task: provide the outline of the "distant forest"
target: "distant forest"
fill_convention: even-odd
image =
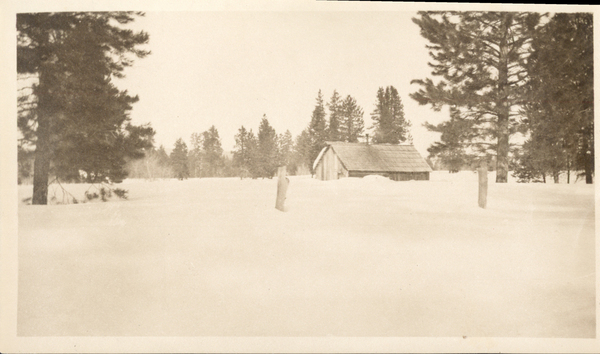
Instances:
[[[270,125],[267,116],[263,115],[256,132],[242,125],[235,136],[235,146],[231,154],[224,153],[217,128],[213,126],[205,132],[192,134],[188,144],[181,138],[177,140],[169,155],[164,146],[150,147],[144,151],[144,158],[130,161],[127,166],[130,178],[168,178],[227,177],[272,178],[278,166],[287,166],[287,173],[293,175],[311,174],[313,162],[327,141],[357,142],[365,138],[364,111],[350,94],[343,98],[335,89],[329,102],[325,103],[321,91],[317,94],[316,103],[309,124],[295,139],[289,130],[279,134]],[[397,91],[392,85],[386,88],[380,88],[376,96],[376,108],[371,115],[374,121],[372,142],[377,143],[390,143],[395,144],[411,140],[409,129],[411,123],[404,118],[403,106]]]

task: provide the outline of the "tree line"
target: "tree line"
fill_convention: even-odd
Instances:
[[[181,138],[176,141],[169,156],[164,147],[146,149],[144,159],[132,160],[128,166],[130,178],[176,178],[181,179],[201,177],[273,178],[278,166],[287,166],[287,172],[292,175],[301,174],[311,174],[313,162],[327,141],[338,141],[355,143],[364,140],[365,127],[363,117],[363,109],[357,104],[356,99],[349,95],[343,99],[335,89],[328,104],[324,103],[322,92],[319,90],[311,119],[307,127],[294,139],[291,132],[287,130],[282,134],[278,134],[268,121],[266,114],[262,117],[257,132],[242,125],[234,136],[235,145],[230,157],[224,152],[217,128],[213,126],[203,133],[193,133],[188,144]],[[395,144],[412,140],[409,129],[412,124],[404,117],[403,106],[397,90],[392,86],[378,88],[375,109],[371,115],[374,120],[372,143],[388,143]]]
[[[553,15],[525,12],[430,12],[420,12],[413,20],[419,27],[421,35],[427,39],[433,77],[411,81],[421,87],[410,96],[421,104],[438,111],[447,106],[450,113],[450,119],[437,125],[426,123],[428,130],[441,133],[440,140],[429,147],[430,158],[436,158],[452,172],[483,160],[495,161],[497,173],[496,182],[506,182],[509,168],[520,181],[545,181],[550,176],[557,182],[561,172],[579,171],[588,183],[592,183],[594,170],[593,101],[593,21],[592,13],[558,13]],[[510,144],[510,138],[519,134],[525,138]]]
[[[164,150],[154,148],[154,132],[151,125],[132,125],[129,114],[138,97],[116,87],[112,80],[122,78],[124,69],[151,53],[143,48],[150,36],[143,31],[135,32],[123,26],[145,14],[137,12],[64,12],[60,13],[22,13],[17,15],[17,70],[19,85],[17,125],[20,133],[18,144],[19,177],[33,177],[33,204],[47,204],[49,177],[66,181],[119,182],[126,178],[133,161],[145,158],[147,172],[153,162],[159,173],[175,173],[177,177],[228,176],[271,177],[279,164],[287,164],[291,172],[310,171],[314,160],[327,141],[357,142],[365,139],[364,111],[350,94],[344,97],[335,90],[326,104],[320,90],[308,125],[294,140],[288,132],[278,136],[264,115],[256,134],[242,125],[236,135],[236,146],[231,158],[225,158],[216,127],[192,136],[189,150],[182,140],[177,142],[166,165]],[[506,182],[509,169],[522,181],[545,180],[548,175],[556,181],[561,172],[580,171],[587,183],[592,183],[594,170],[593,98],[593,19],[590,13],[560,13],[552,15],[524,12],[420,12],[413,20],[428,41],[432,78],[413,80],[420,87],[410,98],[437,111],[449,107],[450,119],[438,125],[426,124],[427,129],[441,133],[440,140],[429,148],[430,156],[457,170],[466,164],[483,160],[495,160],[498,182]],[[395,87],[388,86],[377,91],[370,130],[374,144],[411,142],[410,122],[404,115],[402,102]],[[524,144],[509,141],[516,134],[524,135]]]
[[[304,161],[312,170],[312,165],[320,152],[325,146],[327,141],[335,142],[337,141],[354,143],[366,140],[367,136],[364,120],[364,110],[357,103],[356,99],[349,94],[343,99],[335,89],[327,105],[324,102],[322,92],[319,90],[309,124],[298,137],[296,143]],[[376,94],[375,107],[371,115],[373,125],[367,129],[372,132],[372,143],[383,143],[396,144],[413,141],[410,132],[411,123],[404,115],[404,110],[402,101],[395,86],[387,86],[386,88],[380,87]],[[329,113],[328,119],[325,105]]]
[[[294,139],[291,132],[287,130],[282,134],[277,134],[264,114],[256,132],[241,125],[235,136],[235,145],[231,154],[225,154],[217,128],[213,125],[207,131],[191,134],[188,144],[180,137],[174,144],[170,154],[166,150],[164,146],[156,147],[153,141],[154,131],[148,126],[140,127],[136,129],[147,129],[146,135],[150,138],[134,153],[124,156],[118,175],[133,178],[144,178],[149,179],[172,178],[184,179],[189,178],[211,177],[272,178],[278,166],[287,166],[290,174],[312,174],[312,163],[324,145],[326,141],[358,142],[364,132],[363,110],[351,95],[342,100],[336,89],[327,105],[329,112],[328,120],[321,91],[319,91],[315,108],[308,127]],[[373,142],[397,143],[411,138],[408,129],[411,123],[404,119],[402,103],[397,91],[392,85],[384,89],[380,88],[377,93],[377,104],[372,115],[375,122]],[[84,164],[70,166],[69,171],[76,171],[72,175],[60,174],[59,177],[64,181],[76,182],[80,181],[91,182],[98,181],[101,175],[82,178],[79,171],[89,171]],[[19,169],[20,175],[27,178],[31,170],[31,156],[18,158],[22,165]],[[105,170],[105,175],[115,178],[115,174]],[[26,154],[27,150],[19,149],[20,153]],[[59,171],[60,165],[54,168]]]
[[[181,180],[189,178],[216,177],[230,177],[273,178],[277,166],[288,165],[293,165],[291,173],[302,172],[292,163],[295,158],[294,144],[289,130],[282,134],[277,134],[265,115],[263,115],[257,134],[241,125],[235,137],[236,144],[232,153],[228,154],[223,150],[220,136],[216,127],[212,126],[206,131],[199,133],[193,133],[190,138],[189,148],[183,138],[177,139],[170,154],[167,154],[166,149],[161,145],[157,150],[154,146],[146,150],[144,158],[130,161],[128,165],[130,178],[177,178]]]

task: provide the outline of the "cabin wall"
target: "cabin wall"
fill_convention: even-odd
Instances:
[[[359,171],[349,171],[349,177],[364,177],[368,175],[380,175],[391,179],[395,181],[421,180],[429,180],[429,172],[381,172]]]
[[[400,172],[398,173],[391,173],[390,179],[397,181],[418,180],[429,180],[429,172]]]
[[[348,177],[348,172],[343,166],[341,162],[333,150],[334,149],[329,148],[321,158],[316,168],[315,175],[317,179],[324,180],[333,180],[338,179],[342,177]]]

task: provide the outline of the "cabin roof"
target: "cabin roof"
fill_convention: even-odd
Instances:
[[[413,145],[374,144],[358,143],[334,142],[326,142],[327,146],[321,151],[314,163],[315,168],[327,149],[331,148],[339,158],[345,168],[349,171],[382,172],[430,172],[432,170]]]

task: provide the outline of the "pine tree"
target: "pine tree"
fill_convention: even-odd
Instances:
[[[119,26],[131,22],[138,13],[124,12],[64,13],[17,13],[17,74],[33,74],[37,80],[31,95],[36,98],[19,107],[20,120],[33,120],[36,124],[18,124],[21,128],[35,126],[35,151],[33,204],[47,204],[48,182],[52,162],[56,167],[55,174],[62,177],[73,177],[75,169],[85,169],[94,180],[119,180],[123,178],[127,155],[132,158],[141,156],[139,147],[148,147],[153,135],[151,129],[137,129],[129,123],[128,111],[137,98],[129,96],[126,91],[119,91],[111,84],[111,78],[123,77],[123,69],[133,63],[132,56],[143,57],[150,53],[137,47],[148,42],[148,35],[143,32],[137,33]],[[130,135],[138,136],[143,141],[131,141]]]
[[[561,160],[560,156],[546,155],[547,150],[535,145],[540,144],[540,140],[534,139],[527,139],[520,150],[515,153],[513,166],[513,176],[517,178],[517,182],[541,182],[546,183],[546,176],[550,175],[554,177],[555,183],[558,183]]]
[[[462,167],[471,163],[473,158],[467,151],[473,138],[472,121],[462,118],[459,111],[452,106],[450,110],[451,119],[438,125],[433,125],[427,122],[423,125],[430,131],[441,133],[440,142],[435,142],[428,148],[429,158],[437,157],[446,169],[453,173],[460,171]]]
[[[427,47],[433,60],[430,64],[433,76],[439,77],[438,84],[429,78],[425,80],[414,80],[410,83],[418,83],[422,87],[410,96],[422,105],[429,104],[435,110],[439,110],[444,106],[455,106],[461,108],[467,113],[466,117],[473,120],[482,140],[497,139],[495,144],[497,171],[496,182],[506,183],[508,173],[509,138],[517,125],[523,90],[527,77],[524,65],[530,53],[530,45],[533,31],[539,22],[541,15],[534,13],[500,12],[419,12],[418,17],[412,20],[420,27],[421,35],[431,43]]]
[[[292,135],[290,131],[286,130],[285,134],[280,134],[277,139],[278,143],[278,157],[277,161],[279,166],[288,166],[291,162],[294,145]]]
[[[408,141],[413,141],[409,131],[411,124],[409,120],[405,118],[403,106],[402,102],[397,90],[394,86],[389,86],[384,90],[381,86],[378,90],[377,95],[377,101],[375,104],[375,108],[371,116],[374,123],[373,127],[374,131],[373,141],[376,143],[382,143],[397,144]]]
[[[170,159],[172,168],[175,175],[180,181],[189,177],[188,156],[188,148],[183,139],[179,138],[174,144],[174,148],[170,155]]]
[[[354,143],[358,141],[359,136],[363,135],[364,129],[364,122],[363,117],[364,113],[361,107],[357,105],[356,99],[348,95],[341,104],[341,119],[340,134],[343,141]]]
[[[223,165],[223,150],[218,132],[215,126],[213,125],[206,131],[202,133],[202,156],[203,154],[202,166],[203,176],[210,177],[214,177],[219,176]]]
[[[274,176],[277,166],[277,135],[274,129],[270,125],[265,114],[263,117],[259,126],[258,137],[257,165],[259,172],[259,177],[266,177],[271,178]]]
[[[238,169],[240,178],[249,176],[251,163],[250,158],[251,154],[250,147],[250,138],[249,133],[245,127],[241,126],[234,138],[236,143],[233,153],[233,166]]]
[[[252,178],[257,178],[261,176],[262,168],[260,156],[259,146],[259,142],[257,137],[250,128],[247,135],[247,141],[248,161],[249,173]]]
[[[258,140],[251,128],[249,131],[243,125],[235,136],[236,144],[233,153],[233,159],[232,163],[237,175],[241,178],[248,177],[256,178],[260,176],[260,170],[258,154]]]
[[[594,123],[593,90],[593,14],[579,13],[560,13],[555,15],[542,27],[537,31],[531,46],[533,51],[526,66],[530,79],[526,86],[528,102],[525,108],[530,135],[527,147],[519,159],[526,164],[519,167],[522,172],[527,166],[536,168],[537,172],[552,174],[557,183],[559,171],[583,170],[587,184],[593,182],[594,162],[594,144],[593,127]]]
[[[169,163],[169,156],[166,151],[165,147],[163,145],[159,145],[161,146],[156,150],[156,154],[158,162],[162,165],[168,165]]]
[[[290,173],[297,174],[310,173],[312,168],[313,161],[310,160],[310,153],[312,145],[310,135],[308,129],[305,129],[297,136],[295,141],[292,161],[292,166],[290,169]]]
[[[328,138],[329,141],[339,141],[343,140],[341,133],[342,108],[342,101],[341,97],[335,89],[329,103],[327,104],[330,114],[329,113]]]
[[[326,115],[324,107],[323,97],[320,89],[317,98],[317,103],[313,111],[310,123],[309,124],[308,131],[310,138],[311,146],[309,156],[310,163],[309,165],[312,171],[312,161],[314,161],[320,152],[325,147],[325,143],[327,139],[327,132]]]
[[[190,171],[190,175],[195,178],[202,176],[202,167],[204,154],[203,153],[203,135],[195,132],[196,133],[192,133],[190,140],[190,148],[188,155],[188,163]]]

